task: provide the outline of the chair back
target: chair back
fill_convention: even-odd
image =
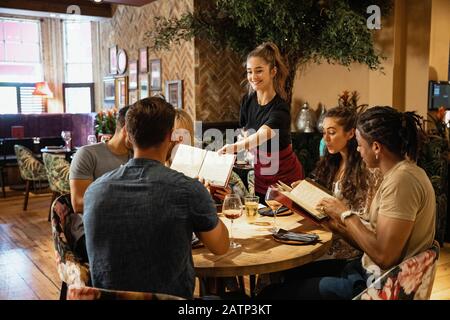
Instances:
[[[184,298],[176,296],[165,294],[158,293],[138,292],[127,291],[109,290],[92,287],[80,287],[72,285],[68,287],[67,300],[185,300]]]
[[[48,179],[49,185],[52,191],[61,194],[66,194],[70,193],[70,187],[69,178],[70,166],[69,162],[65,160],[64,156],[46,153],[43,153],[43,160]]]
[[[44,166],[33,154],[29,149],[21,145],[14,145],[14,149],[17,159],[19,169],[22,179],[26,180],[35,181],[43,181],[47,180],[47,175]]]
[[[83,286],[90,284],[90,278],[89,265],[86,258],[81,257],[75,250],[77,247],[77,242],[80,238],[80,233],[84,234],[81,217],[75,213],[71,204],[70,194],[66,194],[58,197],[53,203],[51,209],[51,217],[52,233],[54,244],[57,270],[61,280],[69,285],[74,284],[74,285]]]
[[[434,241],[433,246],[429,249],[423,252],[405,260],[385,273],[374,282],[353,300],[427,300],[430,298],[436,272],[440,249],[437,241]]]

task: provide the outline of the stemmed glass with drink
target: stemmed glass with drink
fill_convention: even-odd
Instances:
[[[270,231],[275,234],[279,231],[278,230],[276,222],[276,216],[278,212],[278,211],[282,206],[281,202],[276,201],[276,199],[278,195],[278,191],[276,187],[272,186],[270,186],[267,190],[265,198],[266,204],[271,208],[273,215],[273,226],[270,230]]]
[[[87,140],[88,145],[95,144],[97,143],[97,139],[95,135],[88,135]]]
[[[232,229],[233,227],[233,221],[241,216],[243,212],[242,204],[239,196],[235,194],[229,194],[225,196],[223,203],[222,212],[226,218],[230,219],[231,220],[230,229],[230,248],[237,248],[241,246],[241,245],[233,241]]]
[[[71,131],[62,131],[61,134],[61,136],[65,142],[65,149],[68,151],[70,151],[70,142],[72,138],[71,137]]]

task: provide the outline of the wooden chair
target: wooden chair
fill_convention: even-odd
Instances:
[[[123,291],[102,289],[93,287],[81,287],[72,285],[68,287],[67,300],[186,300],[186,299],[176,296],[166,294],[156,293],[141,292]]]
[[[76,285],[80,287],[90,284],[90,276],[89,265],[87,259],[87,254],[80,254],[85,248],[80,248],[81,245],[85,246],[84,242],[79,241],[73,231],[77,221],[80,217],[75,213],[71,204],[70,193],[59,197],[52,203],[51,214],[52,235],[55,249],[56,265],[59,276],[62,282],[60,296],[60,300],[66,299],[68,285]]]
[[[23,146],[19,145],[15,145],[14,148],[17,159],[18,164],[21,177],[26,183],[25,197],[24,200],[23,210],[26,211],[28,202],[30,187],[31,182],[35,183],[36,182],[47,181],[47,174],[45,170],[44,166],[33,154],[29,149]]]
[[[375,281],[365,290],[353,300],[429,300],[431,293],[436,272],[440,249],[437,241],[434,241],[433,247],[415,256],[405,260],[398,265],[392,268]]]

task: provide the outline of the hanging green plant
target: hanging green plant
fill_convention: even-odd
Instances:
[[[176,44],[197,37],[208,41],[220,49],[230,49],[243,58],[255,47],[265,41],[271,41],[277,44],[290,68],[290,73],[285,87],[290,99],[293,82],[297,68],[302,64],[311,61],[318,63],[323,60],[347,66],[354,62],[365,64],[371,69],[379,69],[383,56],[374,48],[373,31],[368,29],[367,20],[370,16],[366,9],[371,5],[378,5],[381,11],[381,17],[386,18],[390,13],[393,4],[393,0],[251,0],[216,0],[199,2],[194,12],[188,12],[178,18],[155,17],[152,29],[144,34],[153,50],[168,49],[172,43]]]

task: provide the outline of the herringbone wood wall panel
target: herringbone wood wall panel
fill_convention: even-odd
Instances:
[[[196,110],[197,120],[212,122],[229,121],[236,121],[239,117],[239,105],[241,93],[240,86],[245,69],[240,62],[240,58],[232,52],[228,51],[218,51],[207,42],[200,40],[195,40],[195,47],[199,61],[196,74]]]
[[[109,47],[116,45],[120,48],[125,50],[129,60],[138,60],[138,50],[148,45],[144,36],[145,32],[151,29],[153,25],[153,19],[155,16],[178,17],[184,12],[192,10],[193,6],[192,0],[165,0],[163,1],[156,1],[142,7],[118,6],[112,19],[100,23],[100,30],[103,74],[107,75],[109,71]],[[190,41],[174,46],[169,51],[149,52],[148,59],[161,58],[161,64],[163,92],[166,80],[183,80],[183,106],[189,112],[191,116],[195,118],[194,71],[194,41]]]
[[[183,80],[183,107],[195,120],[208,122],[231,121],[238,119],[239,110],[240,88],[239,84],[242,79],[244,69],[241,65],[240,60],[236,55],[230,52],[217,51],[209,43],[199,40],[194,40],[173,46],[168,51],[149,52],[149,59],[157,58],[161,59],[163,95],[165,80]],[[148,45],[148,39],[145,39],[144,33],[152,28],[154,16],[179,17],[185,12],[193,10],[194,0],[159,0],[142,7],[117,6],[113,19],[100,23],[101,54],[103,76],[109,73],[109,48],[114,45],[126,51],[129,60],[138,60],[138,49]]]

